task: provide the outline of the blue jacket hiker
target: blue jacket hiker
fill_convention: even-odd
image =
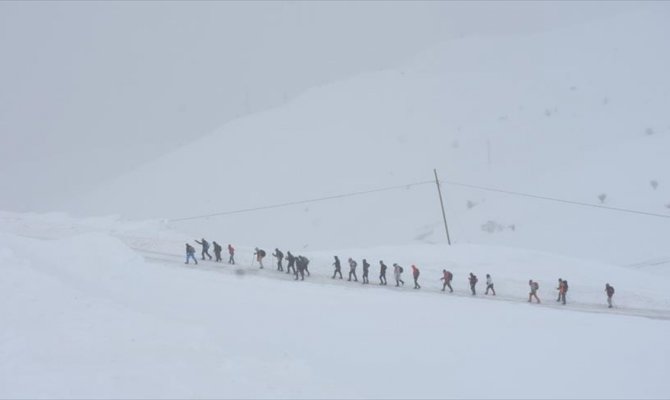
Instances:
[[[189,264],[189,260],[192,259],[196,265],[198,264],[197,260],[195,257],[195,248],[190,245],[187,242],[186,245],[186,260],[185,264]]]

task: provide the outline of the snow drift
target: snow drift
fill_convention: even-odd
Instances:
[[[667,398],[670,388],[667,379],[669,321],[617,315],[633,305],[668,312],[667,278],[609,266],[594,265],[544,254],[478,246],[432,246],[390,247],[339,251],[340,256],[367,257],[373,263],[371,281],[375,283],[376,259],[383,256],[388,263],[414,261],[421,269],[422,291],[330,280],[330,253],[310,253],[312,277],[301,283],[269,268],[261,271],[243,261],[246,251],[240,251],[238,267],[207,262],[186,266],[174,243],[182,244],[178,233],[100,219],[83,221],[47,216],[3,214],[0,237],[0,313],[4,322],[0,338],[0,398],[66,397],[77,398],[197,397],[202,398],[442,398],[447,397],[470,398]],[[571,282],[567,307],[541,306],[525,303],[527,276],[541,281],[540,295],[545,303],[552,303],[556,271]],[[472,270],[481,277],[489,271],[495,280],[499,296],[470,298],[464,276]],[[605,308],[601,284],[606,275],[617,288],[617,309],[611,312]],[[440,268],[445,265],[455,272],[454,295],[438,291]]]

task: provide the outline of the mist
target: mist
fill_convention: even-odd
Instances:
[[[285,104],[309,88],[360,74],[391,67],[432,45],[465,36],[531,33],[659,5],[617,2],[567,3],[539,2],[272,2],[0,2],[0,139],[0,183],[4,189],[0,202],[1,209],[16,211],[58,211],[56,204],[67,204],[68,199],[207,134],[234,119]],[[251,149],[221,148],[222,155]]]

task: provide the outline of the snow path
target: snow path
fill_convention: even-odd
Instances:
[[[342,286],[358,290],[371,290],[375,289],[392,291],[396,293],[412,293],[416,295],[439,294],[443,296],[467,298],[477,301],[498,301],[512,303],[527,303],[524,297],[498,294],[495,296],[482,294],[480,287],[477,296],[472,296],[468,290],[454,289],[453,293],[442,293],[441,289],[429,288],[425,287],[420,277],[419,283],[423,286],[420,290],[412,290],[413,281],[406,271],[403,275],[404,287],[396,288],[393,284],[393,272],[387,272],[388,286],[378,286],[378,276],[370,273],[370,285],[363,285],[360,278],[358,282],[330,278],[310,271],[313,275],[305,277],[305,281],[312,284]],[[161,252],[130,246],[134,250],[138,251],[144,255],[145,260],[159,264],[175,266],[196,270],[235,275],[248,275],[270,279],[290,281],[295,281],[293,274],[289,275],[285,272],[277,271],[274,263],[266,265],[264,269],[246,264],[229,265],[226,260],[222,263],[206,260],[198,260],[198,265],[191,264],[184,265],[178,261],[184,260],[184,256],[175,253]],[[616,306],[610,310],[605,304],[584,304],[568,302],[565,306],[555,302],[553,296],[539,304],[533,302],[530,306],[590,313],[618,315],[640,317],[662,320],[670,320],[670,310],[661,310]],[[343,265],[343,275],[347,276],[348,270]],[[357,271],[358,278],[363,275],[360,267]]]

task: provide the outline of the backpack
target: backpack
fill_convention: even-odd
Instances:
[[[265,251],[261,249],[261,250],[258,251],[258,253],[261,257],[265,257],[266,256],[266,252]]]
[[[533,282],[532,288],[536,291],[539,290],[539,286],[538,282]]]
[[[399,272],[401,273],[405,272],[404,271],[403,267],[399,267]]]
[[[563,280],[564,292],[567,292],[568,290],[568,284],[567,280]]]
[[[276,254],[277,258],[283,258],[284,256],[284,254],[279,250],[277,250]]]

